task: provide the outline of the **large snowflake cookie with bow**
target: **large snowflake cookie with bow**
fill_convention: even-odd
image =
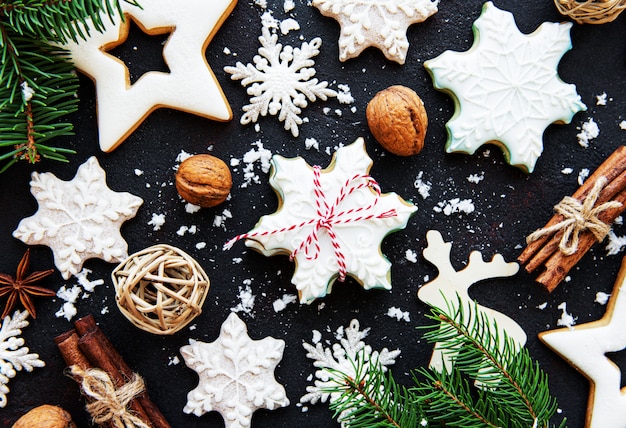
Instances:
[[[343,281],[348,274],[361,283],[365,289],[378,288],[390,289],[390,262],[381,254],[380,245],[387,234],[405,227],[410,216],[418,209],[394,193],[382,194],[379,185],[368,174],[372,161],[365,151],[363,138],[359,138],[352,144],[338,149],[329,167],[323,170],[318,166],[311,167],[300,157],[289,159],[279,156],[273,156],[270,183],[280,199],[279,208],[275,213],[263,216],[250,232],[237,236],[226,244],[224,248],[230,248],[237,240],[244,239],[247,245],[267,256],[287,253],[296,264],[292,282],[298,290],[301,303],[311,303],[314,299],[324,297],[331,289],[336,278]]]
[[[334,18],[342,26],[338,44],[340,62],[359,56],[362,51],[371,46],[375,47],[381,50],[387,59],[401,64],[405,62],[409,44],[406,35],[408,28],[411,24],[422,22],[437,12],[438,0],[313,0],[312,5],[318,9],[323,15]]]
[[[543,149],[543,133],[551,123],[569,123],[575,113],[586,109],[574,85],[564,83],[558,75],[557,67],[562,56],[572,47],[569,33],[572,23],[543,23],[533,34],[525,35],[519,31],[510,12],[500,10],[490,2],[486,2],[480,17],[474,22],[475,43],[468,52],[447,51],[435,58],[425,62],[425,67],[432,75],[435,87],[451,95],[455,102],[456,112],[447,125],[448,133],[447,152],[461,152],[472,154],[484,143],[495,143],[502,148],[509,163],[531,173]]]
[[[222,325],[220,335],[216,341],[209,343],[198,341],[182,347],[180,351],[187,365],[198,373],[200,380],[198,387],[189,392],[184,412],[199,416],[211,411],[217,411],[223,416],[226,428],[239,428],[250,427],[253,411],[263,408],[271,410],[289,405],[285,390],[274,378],[274,370],[282,359],[285,345],[285,341],[269,337],[254,341],[248,336],[246,324],[233,312]]]
[[[101,149],[106,152],[112,151],[130,135],[154,109],[166,107],[191,113],[214,120],[225,121],[232,119],[232,112],[216,79],[206,60],[205,51],[211,39],[235,6],[237,0],[184,0],[173,2],[169,0],[149,0],[137,6],[127,2],[119,2],[126,17],[124,21],[118,16],[114,16],[114,22],[105,22],[103,32],[97,31],[94,23],[89,23],[87,40],[71,41],[65,46],[77,68],[93,79],[96,87],[99,140]],[[153,71],[147,72],[131,86],[128,70],[124,63],[105,51],[124,43],[129,33],[130,15],[147,34],[171,33],[163,49],[163,57],[169,69],[169,73]]]
[[[29,245],[45,245],[51,248],[54,254],[55,265],[65,279],[79,273],[85,260],[92,258],[98,258],[114,263],[123,261],[128,257],[128,245],[121,235],[120,228],[125,221],[134,217],[143,202],[141,198],[126,192],[116,192],[107,187],[105,171],[101,168],[96,158],[92,157],[79,167],[75,177],[70,181],[62,181],[51,173],[33,173],[30,184],[32,193],[39,205],[39,209],[33,216],[23,219],[13,233],[14,237]]]

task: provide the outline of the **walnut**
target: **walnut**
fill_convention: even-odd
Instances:
[[[366,115],[370,130],[378,142],[387,150],[397,155],[408,156],[417,154],[422,150],[427,129],[428,119],[422,100],[414,91],[404,86],[396,85],[383,90],[376,94],[367,106]]]
[[[41,405],[41,406],[34,408],[25,414],[16,421],[12,428],[76,428],[69,413],[63,409],[59,407],[51,405]]]
[[[228,197],[232,184],[232,177],[229,168],[223,161],[218,158],[208,154],[198,154],[190,157],[182,162],[179,166],[176,176],[175,184],[179,195],[189,203],[203,207],[212,207],[221,203]]]

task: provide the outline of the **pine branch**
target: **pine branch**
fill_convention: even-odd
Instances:
[[[65,155],[76,152],[66,148],[57,148],[46,143],[57,137],[73,135],[73,125],[63,118],[76,111],[78,104],[78,81],[66,51],[53,46],[62,44],[69,40],[88,37],[87,22],[92,19],[98,32],[104,29],[104,17],[108,16],[111,21],[116,16],[123,18],[120,0],[15,0],[0,2],[0,149],[8,150],[0,153],[0,161],[9,161],[0,169],[0,173],[22,159],[33,164],[44,158],[67,162]],[[136,0],[123,0],[134,5]]]
[[[450,304],[446,311],[435,307],[428,317],[438,324],[426,328],[427,332],[424,336],[430,343],[437,343],[446,352],[456,355],[451,373],[437,373],[432,371],[420,370],[426,381],[417,385],[416,392],[425,397],[420,399],[430,417],[430,402],[437,403],[434,410],[446,426],[491,426],[514,427],[547,427],[557,407],[556,401],[550,395],[547,376],[531,358],[526,348],[520,348],[512,339],[505,335],[500,338],[495,322],[479,312],[474,305],[463,309],[460,299],[456,309]],[[459,414],[459,402],[464,404],[475,421],[471,423],[467,421],[460,425],[454,425],[445,415]],[[476,388],[472,391],[469,387],[468,378],[476,382]],[[457,401],[448,391],[459,391]],[[461,320],[468,320],[466,325]]]
[[[337,387],[330,387],[328,393],[341,392],[340,398],[331,402],[330,407],[334,412],[334,416],[344,427],[357,428],[368,428],[372,427],[389,428],[409,428],[416,427],[425,420],[421,410],[412,396],[405,387],[398,385],[392,376],[379,361],[370,361],[368,370],[362,351],[357,359],[353,362],[356,375],[354,376],[327,368]]]

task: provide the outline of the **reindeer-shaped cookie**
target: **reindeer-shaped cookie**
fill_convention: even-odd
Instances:
[[[468,318],[468,310],[470,306],[479,311],[475,316],[483,315],[496,322],[499,336],[505,331],[510,338],[519,343],[520,348],[525,344],[527,339],[526,334],[519,324],[504,314],[475,303],[469,296],[468,290],[471,285],[485,279],[514,276],[518,271],[520,266],[515,262],[507,263],[500,254],[496,254],[490,262],[484,262],[481,252],[473,251],[469,257],[469,263],[464,269],[456,271],[450,261],[451,243],[445,243],[439,231],[428,231],[427,236],[428,246],[424,249],[423,254],[425,258],[438,268],[439,274],[435,279],[423,285],[418,292],[418,298],[429,305],[441,308],[445,308],[452,305],[462,304],[464,317]],[[455,355],[448,352],[444,353],[437,342],[434,348],[429,367],[434,370],[441,371],[445,368],[449,373]],[[463,319],[464,324],[469,320]]]

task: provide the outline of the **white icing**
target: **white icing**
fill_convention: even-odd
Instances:
[[[433,77],[435,87],[451,94],[455,100],[456,112],[447,124],[448,136],[446,151],[473,154],[483,143],[496,143],[502,147],[510,164],[531,172],[543,150],[543,132],[551,123],[569,123],[575,113],[586,109],[579,96],[574,85],[565,84],[558,75],[557,69],[560,59],[571,47],[569,33],[572,23],[543,23],[536,31],[529,35],[522,34],[516,26],[513,15],[487,2],[484,6],[482,15],[474,22],[475,42],[468,52],[447,51],[423,64]]]
[[[469,288],[474,284],[485,279],[514,276],[518,271],[520,266],[514,262],[507,263],[500,254],[496,254],[490,262],[485,262],[480,252],[474,251],[470,254],[468,264],[464,269],[456,271],[450,261],[451,242],[446,243],[439,232],[430,230],[427,234],[428,246],[422,251],[425,258],[438,268],[439,274],[435,279],[423,285],[418,292],[418,298],[429,305],[440,308],[446,308],[450,306],[458,308],[459,302],[464,310],[464,323],[468,322],[468,306],[473,308],[476,303],[469,295]],[[483,316],[491,322],[496,322],[500,338],[504,331],[521,348],[526,343],[527,337],[521,325],[506,315],[477,303],[477,312],[472,311],[476,317]],[[434,370],[441,371],[445,368],[450,371],[455,354],[448,352],[444,353],[436,343],[429,366]],[[500,345],[504,346],[503,340]]]
[[[316,205],[313,169],[300,157],[289,159],[277,155],[272,158],[273,168],[270,183],[280,196],[281,204],[277,212],[261,217],[255,228],[247,234],[246,245],[255,249],[268,256],[279,254],[292,254],[307,239],[314,227],[313,223],[287,230],[283,229],[321,218]],[[336,234],[341,253],[345,256],[347,273],[359,281],[365,289],[378,288],[390,289],[390,262],[381,254],[380,245],[385,236],[394,231],[405,227],[410,216],[418,209],[394,193],[382,194],[373,209],[333,218],[332,231]],[[322,227],[318,233],[319,252],[315,258],[315,245],[309,246],[309,254],[304,247],[295,253],[296,266],[292,281],[298,290],[301,303],[311,303],[314,299],[326,296],[339,274],[339,265],[328,230]],[[321,172],[320,181],[327,203],[332,206],[347,181],[358,175],[368,174],[372,161],[365,151],[363,138],[359,138],[352,144],[338,149],[330,166]],[[367,186],[354,191],[339,204],[335,213],[352,209],[365,209],[377,199],[374,191]],[[383,218],[366,218],[341,224],[340,218],[354,219],[362,216],[382,214],[394,209],[396,215]]]
[[[557,330],[543,332],[539,334],[539,338],[548,346],[584,375],[591,383],[585,428],[614,428],[626,426],[626,393],[621,388],[621,372],[619,367],[604,354],[611,352],[617,352],[626,348],[626,330],[624,326],[626,322],[626,262],[625,258],[619,273],[604,316],[600,320]]]
[[[105,17],[106,29],[102,34],[90,26],[88,39],[71,42],[63,46],[71,52],[71,57],[77,68],[93,78],[96,88],[100,148],[106,152],[114,150],[155,108],[166,107],[181,110],[211,119],[224,121],[232,119],[232,112],[215,77],[206,60],[205,50],[213,35],[236,4],[236,0],[186,0],[182,2],[174,2],[167,0],[152,0],[142,3],[140,8],[125,2],[120,3],[124,13],[130,15],[148,32],[172,32],[162,52],[170,73],[151,71],[145,74],[134,84],[130,85],[128,69],[120,60],[106,53],[103,49],[121,44],[128,33],[129,19],[124,23],[116,16],[113,24]]]
[[[46,245],[52,249],[56,266],[65,280],[74,275],[79,275],[84,261],[91,258],[99,258],[109,262],[119,262],[127,258],[128,245],[121,235],[120,228],[125,221],[135,216],[143,200],[127,192],[115,192],[107,187],[105,171],[101,168],[96,158],[92,157],[78,168],[76,175],[71,181],[62,181],[51,173],[33,173],[30,185],[32,193],[39,205],[38,211],[32,216],[22,220],[12,235],[29,245]]]
[[[274,377],[274,370],[283,357],[285,341],[268,337],[259,340],[253,340],[249,337],[246,325],[235,313],[231,313],[222,325],[219,338],[211,343],[196,341],[192,344],[181,347],[180,351],[187,366],[196,371],[200,379],[198,387],[188,393],[187,403],[182,411],[200,416],[210,411],[217,411],[223,416],[226,428],[245,428],[251,426],[253,411],[263,408],[272,410],[276,408],[288,406],[289,402],[284,387],[278,383]]]
[[[375,47],[381,50],[387,59],[401,64],[405,62],[409,44],[406,34],[408,27],[412,24],[422,22],[437,12],[438,0],[313,0],[312,5],[318,9],[323,15],[334,18],[342,26],[339,41],[339,57],[341,62],[359,56],[362,51],[371,46]]]

